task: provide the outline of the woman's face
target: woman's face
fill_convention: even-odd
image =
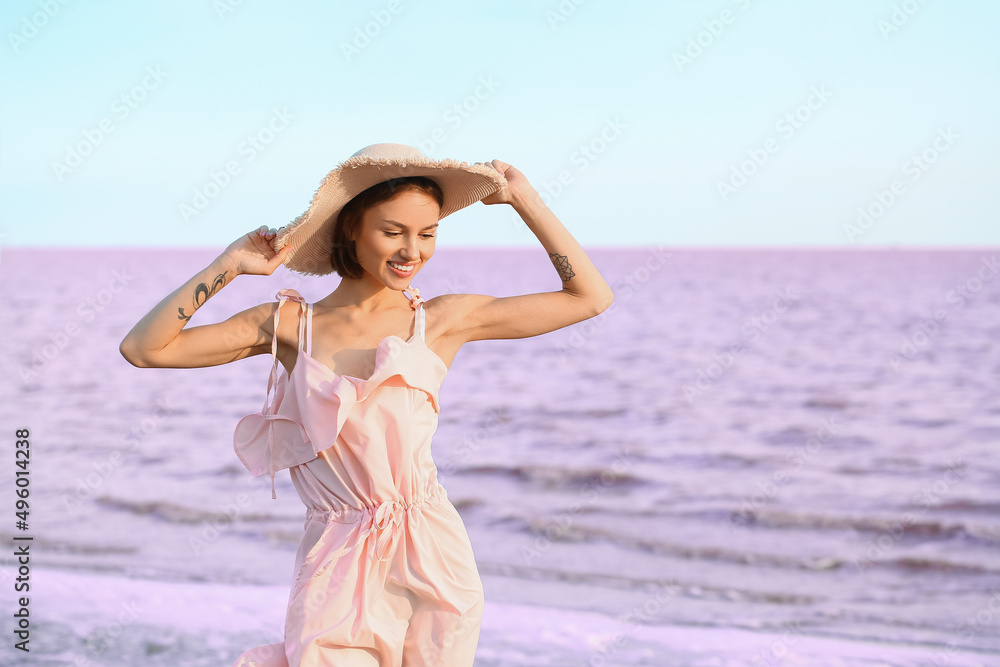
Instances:
[[[364,212],[360,235],[356,240],[356,252],[358,261],[364,270],[390,288],[400,290],[405,289],[417,273],[433,254],[440,209],[434,198],[420,191],[407,190],[397,194],[394,198],[371,207]],[[408,270],[395,269],[394,264]]]

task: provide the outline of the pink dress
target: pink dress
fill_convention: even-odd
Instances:
[[[277,332],[281,304],[290,299],[299,303],[298,354],[291,376],[283,369],[278,373],[277,336],[272,339],[273,364],[263,411],[242,417],[234,432],[234,451],[254,476],[270,474],[274,499],[274,472],[288,468],[297,493],[306,507],[304,532],[295,559],[295,575],[284,622],[284,641],[248,649],[233,663],[233,667],[363,667],[473,666],[484,607],[484,592],[465,524],[438,480],[430,443],[438,423],[438,391],[448,370],[444,362],[425,344],[423,300],[412,286],[405,293],[415,311],[413,336],[408,340],[388,335],[377,347],[374,373],[367,379],[338,375],[311,355],[312,307],[293,289],[280,290],[273,325]]]

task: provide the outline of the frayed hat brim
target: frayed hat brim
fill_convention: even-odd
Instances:
[[[440,219],[506,188],[507,182],[503,175],[491,167],[483,164],[473,164],[451,159],[428,159],[414,148],[399,144],[377,144],[365,148],[339,164],[324,177],[316,191],[307,210],[279,232],[274,244],[275,251],[292,244],[293,250],[285,257],[284,265],[291,270],[309,275],[327,275],[333,272],[331,262],[333,227],[342,208],[353,198],[373,185],[399,177],[425,176],[434,180],[442,190],[444,201],[440,214]]]

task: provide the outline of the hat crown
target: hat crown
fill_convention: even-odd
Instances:
[[[400,160],[421,160],[426,159],[422,152],[415,148],[407,145],[394,143],[380,143],[370,145],[363,148],[358,151],[351,156],[352,158],[361,156],[369,158],[376,158]]]

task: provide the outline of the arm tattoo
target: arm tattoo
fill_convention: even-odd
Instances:
[[[227,271],[216,276],[210,288],[204,283],[198,284],[195,289],[194,295],[195,311],[202,306],[207,300],[211,296],[220,288],[225,285],[225,275]],[[185,314],[183,307],[178,309],[178,319],[185,320],[189,320],[193,314],[193,310],[191,314]]]
[[[557,269],[563,282],[566,282],[576,275],[568,261],[568,257],[564,255],[560,255],[556,253],[549,253],[549,255]]]

